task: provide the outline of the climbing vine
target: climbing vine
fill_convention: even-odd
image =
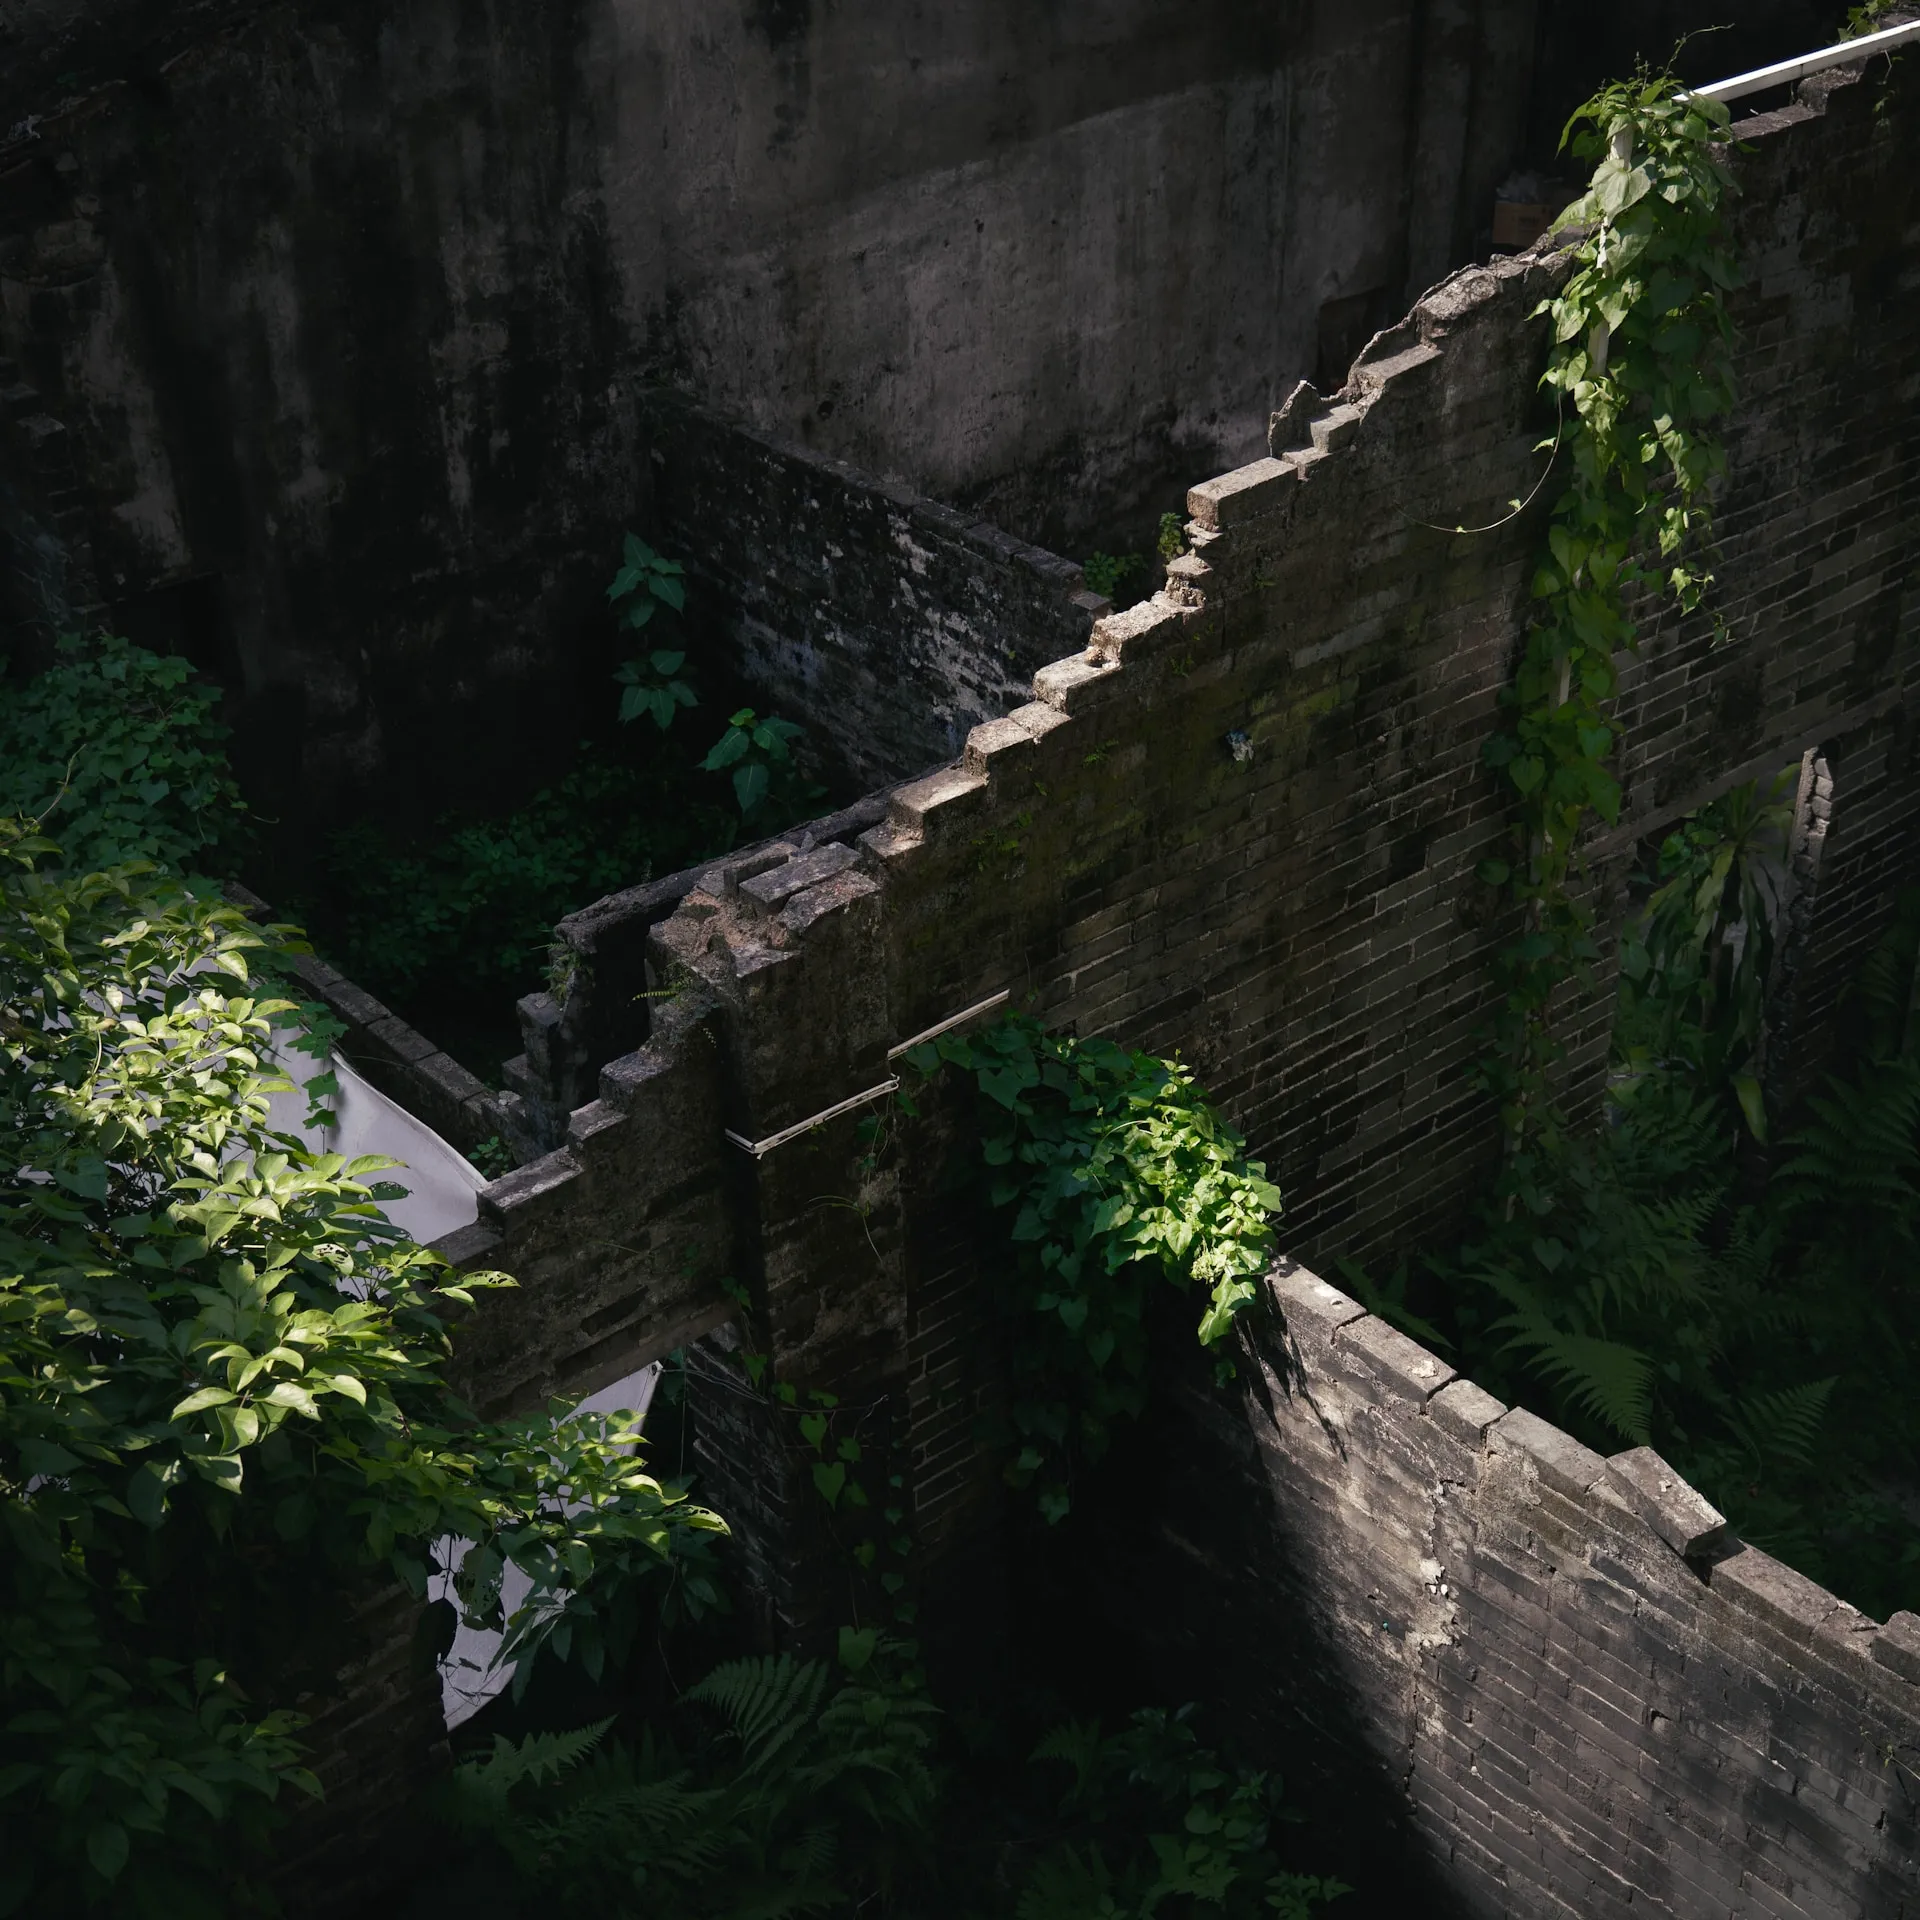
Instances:
[[[1522,905],[1525,928],[1499,962],[1504,1005],[1484,1074],[1499,1099],[1514,1168],[1534,1142],[1557,1136],[1548,1080],[1559,1051],[1548,1020],[1554,990],[1595,957],[1589,913],[1567,887],[1577,835],[1590,813],[1617,819],[1620,787],[1608,764],[1618,730],[1605,709],[1618,687],[1614,656],[1637,645],[1633,597],[1662,592],[1685,614],[1698,610],[1713,579],[1700,560],[1711,539],[1710,483],[1724,470],[1724,452],[1710,425],[1730,407],[1732,329],[1723,298],[1739,279],[1722,231],[1722,205],[1733,184],[1714,142],[1724,139],[1728,113],[1664,75],[1605,87],[1570,119],[1562,144],[1596,165],[1589,191],[1562,214],[1561,225],[1584,230],[1565,286],[1537,310],[1552,320],[1552,348],[1543,383],[1559,397],[1572,472],[1555,506],[1532,587],[1537,609],[1507,701],[1511,723],[1490,741],[1486,760],[1519,799],[1512,859],[1487,862],[1481,875]]]
[[[1008,1478],[1017,1487],[1035,1486],[1041,1512],[1052,1523],[1068,1511],[1074,1467],[1104,1454],[1115,1422],[1140,1413],[1148,1386],[1147,1300],[1152,1277],[1208,1289],[1197,1338],[1214,1347],[1255,1297],[1254,1280],[1270,1256],[1281,1195],[1182,1066],[1106,1042],[1048,1033],[1030,1017],[1014,1017],[975,1035],[947,1035],[912,1050],[906,1062],[924,1075],[947,1063],[972,1076],[980,1099],[984,1169],[991,1203],[1009,1213],[1016,1255],[1007,1303],[1015,1330]]]

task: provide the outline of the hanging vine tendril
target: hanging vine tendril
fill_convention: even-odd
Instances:
[[[1566,285],[1536,311],[1552,319],[1552,348],[1543,381],[1574,414],[1565,442],[1571,479],[1556,504],[1532,587],[1536,608],[1513,685],[1503,695],[1510,721],[1488,744],[1486,761],[1518,799],[1512,859],[1485,862],[1481,877],[1522,905],[1523,931],[1498,960],[1502,1004],[1482,1076],[1499,1100],[1508,1146],[1508,1208],[1535,1146],[1558,1136],[1550,1076],[1561,1051],[1549,1023],[1551,996],[1565,979],[1584,976],[1596,954],[1589,911],[1567,891],[1577,836],[1591,813],[1616,821],[1622,795],[1609,763],[1618,730],[1605,709],[1617,690],[1615,655],[1638,645],[1630,604],[1642,593],[1668,595],[1684,615],[1698,611],[1713,580],[1700,561],[1711,540],[1710,484],[1725,468],[1723,448],[1710,427],[1731,406],[1733,331],[1723,297],[1739,280],[1723,231],[1723,205],[1733,186],[1721,153],[1729,116],[1721,104],[1688,96],[1670,74],[1607,86],[1570,119],[1561,146],[1597,163],[1588,192],[1561,215],[1561,228],[1584,229]]]

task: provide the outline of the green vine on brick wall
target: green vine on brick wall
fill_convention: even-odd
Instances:
[[[1153,1278],[1208,1290],[1197,1333],[1202,1346],[1215,1347],[1257,1295],[1254,1280],[1271,1256],[1280,1194],[1181,1065],[1100,1041],[1053,1034],[1023,1015],[971,1035],[950,1034],[917,1047],[905,1059],[921,1075],[951,1064],[972,1077],[978,1090],[988,1197],[1010,1215],[1015,1253],[1005,1302],[1014,1330],[1008,1478],[1017,1487],[1034,1486],[1042,1514],[1052,1523],[1066,1514],[1075,1467],[1102,1457],[1116,1421],[1138,1416],[1146,1400],[1150,1352],[1146,1307]]]
[[[1549,1078],[1561,1051],[1550,1029],[1549,1004],[1562,981],[1583,975],[1596,954],[1589,911],[1567,889],[1577,838],[1590,813],[1615,822],[1622,795],[1609,763],[1618,730],[1605,708],[1617,690],[1615,655],[1638,645],[1631,598],[1645,592],[1668,595],[1684,615],[1698,610],[1713,579],[1698,559],[1711,540],[1710,484],[1724,469],[1724,452],[1711,426],[1731,406],[1733,333],[1723,297],[1739,280],[1723,231],[1723,205],[1733,185],[1716,143],[1726,138],[1727,109],[1686,94],[1670,75],[1607,86],[1570,119],[1562,144],[1597,164],[1588,193],[1562,214],[1562,227],[1584,228],[1565,287],[1537,310],[1552,320],[1552,349],[1543,381],[1571,410],[1571,478],[1556,504],[1532,590],[1538,606],[1507,701],[1511,723],[1489,743],[1486,760],[1519,799],[1512,859],[1487,862],[1481,874],[1522,906],[1525,929],[1499,959],[1503,1006],[1484,1076],[1499,1099],[1514,1171],[1524,1184],[1528,1148],[1557,1138]]]

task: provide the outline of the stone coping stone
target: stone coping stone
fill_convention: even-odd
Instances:
[[[1683,1557],[1699,1556],[1726,1540],[1728,1521],[1650,1447],[1642,1447],[1610,1457],[1606,1469],[1610,1482],[1657,1535]]]

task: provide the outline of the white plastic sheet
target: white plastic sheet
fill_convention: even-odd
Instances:
[[[477,1218],[477,1193],[487,1180],[465,1157],[418,1118],[375,1089],[336,1055],[329,1063],[338,1081],[339,1094],[321,1103],[337,1117],[334,1127],[310,1127],[305,1120],[310,1106],[305,1084],[325,1069],[313,1056],[287,1049],[278,1052],[273,1063],[296,1083],[295,1090],[270,1096],[270,1125],[277,1131],[297,1135],[314,1151],[351,1157],[385,1153],[404,1164],[381,1177],[409,1189],[405,1198],[380,1202],[382,1212],[414,1240],[426,1245]]]
[[[462,1622],[457,1628],[453,1645],[440,1661],[444,1717],[450,1730],[460,1725],[506,1687],[512,1670],[496,1663],[504,1632],[471,1629]],[[645,1418],[661,1369],[657,1361],[580,1402],[577,1412],[633,1411]],[[430,1577],[429,1598],[456,1602],[453,1582],[470,1544],[450,1536],[437,1543],[435,1558],[440,1569]],[[502,1617],[509,1617],[526,1599],[531,1582],[511,1565],[504,1570],[501,1593]]]
[[[474,1221],[484,1176],[427,1125],[373,1087],[337,1056],[330,1061],[340,1092],[322,1104],[336,1116],[333,1127],[309,1127],[306,1083],[324,1069],[318,1060],[305,1054],[283,1049],[273,1063],[297,1084],[295,1090],[271,1096],[269,1124],[277,1131],[297,1135],[315,1152],[388,1155],[404,1164],[378,1177],[408,1188],[405,1198],[378,1203],[387,1217],[417,1242],[428,1243]],[[444,1713],[449,1728],[457,1727],[505,1688],[512,1670],[495,1665],[504,1634],[471,1629],[462,1623],[440,1665]],[[656,1362],[580,1401],[578,1412],[631,1411],[645,1416],[661,1370]],[[436,1572],[430,1577],[428,1598],[454,1600],[453,1581],[469,1544],[449,1535],[435,1545]],[[525,1600],[531,1583],[511,1566],[502,1581],[502,1616],[509,1616]]]

